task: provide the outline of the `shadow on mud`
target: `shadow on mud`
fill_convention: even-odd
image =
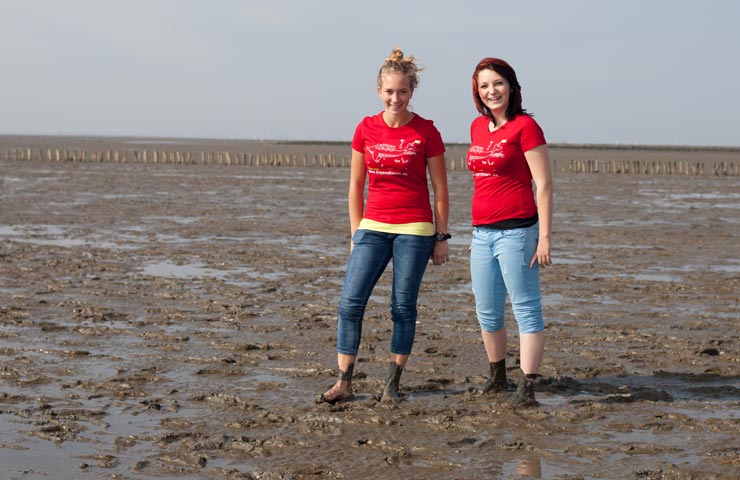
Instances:
[[[570,403],[629,403],[641,401],[663,402],[684,401],[729,402],[740,401],[740,377],[706,373],[697,374],[665,371],[657,371],[651,376],[624,375],[577,380],[571,377],[541,377],[536,384],[537,392],[558,395],[568,399]],[[427,383],[423,385],[409,386],[404,389],[403,399],[410,400],[441,396],[479,395],[476,388],[456,389],[440,384],[435,385]],[[513,392],[517,385],[511,384],[509,389]],[[366,401],[377,396],[367,395]]]
[[[662,371],[657,371],[651,376],[636,376],[624,375],[609,377],[598,377],[586,380],[576,380],[570,377],[542,379],[537,390],[569,396],[587,395],[603,397],[596,401],[604,403],[628,403],[645,400],[670,402],[675,400],[698,401],[740,401],[740,377],[706,373],[697,374]],[[573,399],[573,403],[595,401],[591,399]]]

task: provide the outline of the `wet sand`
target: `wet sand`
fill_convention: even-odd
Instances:
[[[505,395],[481,396],[475,390],[485,381],[487,365],[474,312],[468,268],[470,176],[462,170],[451,171],[451,262],[428,270],[421,290],[415,351],[402,377],[403,402],[387,405],[374,400],[385,379],[390,338],[389,275],[383,276],[368,307],[355,383],[357,400],[333,406],[314,404],[313,398],[335,382],[336,309],[349,247],[346,207],[347,168],[88,163],[0,160],[0,476],[4,479],[275,479],[380,478],[735,479],[740,471],[740,381],[738,347],[740,272],[740,184],[737,176],[626,175],[573,173],[560,169],[555,175],[554,266],[543,272],[547,344],[536,408],[512,408]],[[517,379],[517,327],[509,315],[511,378]],[[611,152],[644,160],[672,155],[670,151]],[[579,149],[580,158],[597,158],[605,152]],[[564,166],[569,159],[562,150],[552,155]]]

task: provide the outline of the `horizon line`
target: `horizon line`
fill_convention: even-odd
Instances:
[[[235,137],[215,137],[193,136],[183,137],[163,135],[121,135],[99,134],[24,134],[0,133],[0,139],[25,138],[53,138],[75,140],[75,141],[102,140],[106,139],[123,141],[130,140],[150,140],[154,143],[161,141],[171,142],[181,140],[190,142],[195,141],[222,141],[264,144],[324,145],[334,146],[351,145],[351,140],[312,140],[306,139],[302,140],[290,139],[255,139]],[[740,145],[674,144],[647,144],[614,142],[616,143],[588,142],[548,142],[547,145],[552,148],[597,149],[657,150],[701,150],[724,151],[740,151]],[[467,142],[444,141],[445,145],[460,147],[470,144]]]

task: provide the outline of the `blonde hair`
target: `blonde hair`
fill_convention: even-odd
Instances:
[[[410,87],[412,91],[417,87],[419,80],[417,73],[424,68],[416,64],[416,60],[414,56],[405,57],[403,52],[399,47],[394,47],[389,57],[388,56],[380,69],[377,77],[378,87],[382,87],[382,75],[389,73],[398,73],[407,77],[410,82]]]

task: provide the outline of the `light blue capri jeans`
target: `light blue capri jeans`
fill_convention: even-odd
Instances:
[[[410,355],[414,341],[417,316],[417,300],[423,276],[434,247],[434,237],[385,233],[362,229],[357,229],[353,238],[354,247],[348,265],[338,312],[337,352],[343,354],[357,356],[361,338],[362,326],[366,306],[372,291],[391,259],[393,263],[393,275],[391,301],[391,314],[393,322],[393,329],[390,351],[395,354]]]
[[[539,235],[539,226],[536,224],[530,227],[505,230],[500,230],[475,227],[473,231],[470,259],[470,264],[473,292],[475,296],[477,317],[482,329],[487,332],[496,332],[504,327],[504,320],[506,296],[508,292],[513,312],[518,324],[520,333],[536,333],[545,329],[542,314],[539,265],[536,263],[531,269],[529,265],[536,251]]]

